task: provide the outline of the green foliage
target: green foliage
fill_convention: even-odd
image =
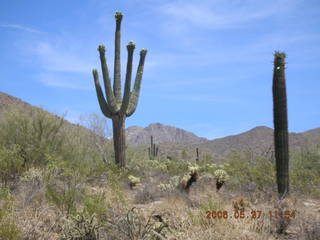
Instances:
[[[320,146],[314,145],[310,145],[312,146],[307,146],[301,149],[301,151],[294,154],[292,158],[291,171],[290,171],[292,187],[293,189],[305,194],[309,196],[320,197],[320,188],[319,190],[320,182]]]
[[[225,166],[230,176],[230,178],[228,186],[236,190],[247,191],[251,192],[257,190],[265,192],[274,190],[275,183],[275,167],[273,163],[267,159],[263,157],[258,157],[252,160],[253,161],[249,160],[247,155],[243,153],[239,153],[233,152],[227,160],[230,165]]]
[[[19,145],[10,145],[8,148],[3,146],[0,146],[0,176],[2,183],[6,186],[8,181],[15,178],[18,175],[23,171],[23,160],[20,154],[21,149]]]
[[[183,159],[187,159],[188,158],[188,154],[186,149],[183,149],[181,152],[181,158]]]
[[[60,158],[55,156],[46,155],[49,160],[48,169],[46,176],[46,196],[49,201],[53,203],[64,212],[68,214],[76,211],[76,203],[82,199],[81,186],[83,181],[83,177],[80,172],[70,167],[69,162],[65,161]]]
[[[33,164],[46,164],[44,157],[46,153],[51,153],[59,150],[61,146],[62,142],[60,131],[64,121],[62,118],[55,117],[39,108],[34,108],[30,109],[14,105],[13,105],[4,112],[0,121],[0,133],[1,137],[0,141],[0,145],[7,147],[16,144],[20,146],[20,155],[24,158],[25,164],[29,166]]]
[[[0,239],[11,240],[18,240],[22,239],[21,231],[15,223],[13,215],[14,203],[14,199],[8,188],[4,186],[0,186]]]
[[[11,240],[18,240],[22,239],[22,235],[20,230],[19,229],[16,225],[16,224],[9,222],[3,222],[5,223],[0,223],[0,239]]]
[[[100,219],[102,218],[106,211],[106,205],[107,207],[106,198],[107,198],[104,192],[100,193],[98,193],[86,195],[84,196],[83,205],[83,212],[91,216],[94,214]]]

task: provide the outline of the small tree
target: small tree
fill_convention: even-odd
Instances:
[[[108,160],[107,148],[109,148],[109,143],[111,143],[111,141],[106,140],[112,136],[112,135],[107,123],[107,119],[94,113],[86,116],[82,115],[81,117],[80,115],[80,122],[87,128],[92,131],[93,135],[92,133],[90,140],[94,146],[98,149],[99,153],[102,157],[103,161],[107,164]]]

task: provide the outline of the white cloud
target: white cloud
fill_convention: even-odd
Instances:
[[[65,49],[62,50],[58,49],[51,44],[47,42],[38,42],[31,50],[32,52],[38,59],[43,68],[49,71],[56,72],[71,72],[84,73],[88,74],[92,71],[94,64],[89,62],[84,59],[87,59],[80,54],[78,55],[74,53],[69,52]]]
[[[80,90],[93,90],[94,86],[93,85],[93,80],[88,77],[88,81],[86,82],[79,80],[79,78],[72,76],[68,77],[68,75],[66,76],[57,73],[47,72],[42,72],[36,76],[37,80],[46,85],[52,87],[66,88]]]
[[[44,33],[40,31],[33,28],[27,27],[23,25],[17,24],[0,24],[0,27],[3,28],[9,28],[19,30],[25,31],[33,33]]]
[[[270,1],[238,0],[234,0],[224,1],[220,0],[188,1],[178,1],[174,1],[163,5],[160,9],[161,12],[167,15],[176,21],[182,25],[191,27],[193,26],[210,29],[215,29],[239,27],[241,24],[245,24],[269,17],[289,10],[295,6],[298,0],[280,0]],[[171,29],[171,24],[167,26]]]

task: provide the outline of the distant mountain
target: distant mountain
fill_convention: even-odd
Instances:
[[[187,144],[197,144],[207,142],[208,140],[204,138],[199,137],[192,133],[182,129],[158,123],[154,123],[144,128],[136,126],[130,127],[126,129],[126,134],[127,140],[126,140],[128,144],[137,145],[144,145],[150,143],[150,137],[153,136],[155,143],[173,143],[182,145]]]
[[[237,151],[250,150],[254,153],[261,155],[271,155],[274,149],[273,146],[273,129],[264,126],[260,126],[252,129],[243,133],[213,140],[198,145],[196,146],[202,149],[220,155],[225,155],[231,151],[232,149]],[[292,152],[309,143],[320,143],[320,128],[316,128],[302,133],[289,133],[289,148]]]
[[[161,155],[165,155],[176,156],[176,159],[179,159],[182,151],[186,151],[190,159],[195,159],[195,149],[199,148],[201,154],[210,154],[216,156],[223,156],[227,154],[233,149],[239,151],[250,150],[256,154],[270,155],[273,151],[273,129],[263,126],[256,127],[243,133],[213,140],[199,137],[192,133],[182,129],[158,123],[153,123],[144,128],[137,126],[130,127],[126,129],[126,142],[130,145],[150,145],[150,136],[154,136],[154,142],[159,145],[159,151]],[[290,151],[294,151],[310,143],[320,143],[320,128],[316,128],[302,133],[290,133],[289,136]],[[26,109],[31,108],[37,108],[17,98],[5,93],[0,92],[0,119],[1,117],[1,113],[12,104],[17,104]],[[65,121],[64,128],[66,131],[70,130],[83,131],[91,135],[92,132],[81,125],[75,124]],[[56,115],[52,114],[58,118]]]

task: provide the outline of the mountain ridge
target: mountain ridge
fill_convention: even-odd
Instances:
[[[190,149],[199,148],[203,152],[222,156],[227,154],[233,149],[238,151],[249,150],[258,154],[263,154],[273,152],[273,129],[265,126],[257,126],[245,132],[211,140],[206,139],[186,130],[172,126],[158,123],[150,123],[147,127],[133,126],[126,128],[126,141],[128,145],[150,145],[150,137],[153,136],[154,142],[160,145],[160,150],[166,152],[170,152],[171,150],[177,153],[182,149],[189,149],[193,155],[195,151]],[[314,143],[320,143],[320,128],[315,128],[299,133],[289,133],[289,144],[290,150],[295,150],[311,142]],[[29,108],[38,108],[20,99],[0,91],[0,118],[1,116],[1,112],[6,109],[9,105],[16,103]],[[79,127],[89,131],[91,131],[78,124],[70,123],[69,121],[65,120],[70,128]]]

